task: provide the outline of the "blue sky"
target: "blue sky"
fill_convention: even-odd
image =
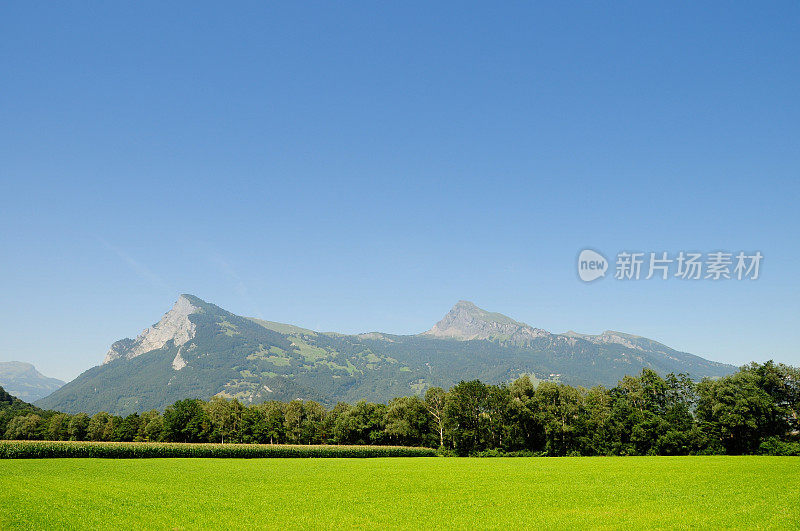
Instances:
[[[430,327],[460,298],[554,332],[619,330],[651,337],[679,349],[735,364],[770,358],[799,365],[800,165],[800,5],[795,2],[754,3],[408,3],[111,3],[89,2],[67,4],[10,2],[0,9],[0,360],[30,360],[46,374],[67,379],[100,362],[109,344],[155,322],[184,291],[235,312],[327,331],[417,333]],[[586,246],[612,257],[619,251],[761,251],[765,258],[758,281],[578,281],[574,260]]]

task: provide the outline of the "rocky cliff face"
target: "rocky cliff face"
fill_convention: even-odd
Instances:
[[[565,337],[577,338],[597,344],[615,344],[620,345],[632,350],[663,353],[667,355],[672,349],[660,343],[643,337],[625,333],[608,330],[599,335],[581,334],[573,331],[569,331],[561,335]]]
[[[196,326],[191,322],[188,316],[200,310],[186,296],[181,295],[171,310],[165,314],[157,324],[144,330],[134,339],[127,338],[114,343],[106,354],[103,364],[122,358],[131,359],[148,352],[162,348],[168,341],[173,341],[176,346],[182,346],[196,336]]]
[[[484,340],[489,339],[507,341],[516,344],[524,344],[539,338],[550,336],[549,332],[516,321],[504,315],[485,311],[468,301],[460,301],[432,328],[423,334],[432,337],[465,340]]]

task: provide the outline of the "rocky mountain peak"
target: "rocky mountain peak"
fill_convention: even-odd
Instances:
[[[193,301],[194,297],[186,295],[181,295],[172,308],[155,325],[144,330],[134,339],[127,338],[114,343],[106,354],[103,364],[122,358],[131,359],[150,351],[160,349],[169,341],[173,341],[176,346],[182,345],[194,338],[197,329],[188,316],[199,311],[200,307],[195,305]]]
[[[482,310],[473,303],[473,302],[465,300],[459,300],[453,307],[450,312],[460,309],[466,311],[476,312],[480,312]]]
[[[480,308],[470,301],[461,300],[453,306],[449,312],[424,335],[440,338],[448,338],[462,340],[475,340],[494,339],[508,341],[515,343],[525,343],[537,338],[550,335],[546,331],[532,327],[524,323],[518,322],[500,313],[489,312]]]

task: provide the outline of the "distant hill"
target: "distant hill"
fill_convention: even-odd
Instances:
[[[29,409],[34,410],[38,409],[31,405],[10,394],[0,385],[0,413],[9,410],[27,410]]]
[[[294,326],[238,316],[191,295],[182,295],[162,320],[133,339],[124,339],[112,344],[102,364],[87,371],[36,404],[41,407],[69,412],[93,413],[102,410],[119,414],[162,408],[186,397],[208,398],[215,395],[235,397],[249,404],[269,400],[314,399],[330,406],[338,401],[386,401],[392,397],[420,393],[432,386],[448,387],[462,380],[478,379],[491,383],[509,381],[523,374],[576,385],[614,385],[623,375],[639,373],[646,366],[660,373],[685,372],[694,378],[717,377],[733,372],[735,367],[694,356],[641,337],[610,331],[596,336],[573,333],[554,334],[481,309],[467,301],[458,302],[443,319],[424,334],[406,336],[378,333],[351,335],[318,332]]]
[[[17,361],[11,361],[9,362],[0,362],[0,385],[13,395],[23,400],[32,402],[48,395],[65,384],[62,380],[47,377],[42,374],[31,364]]]

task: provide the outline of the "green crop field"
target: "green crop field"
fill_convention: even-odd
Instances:
[[[289,445],[189,443],[130,442],[30,441],[0,441],[0,459],[49,458],[348,458],[405,457],[436,457],[436,451],[428,448],[393,446],[345,445]]]
[[[565,458],[187,459],[41,459],[0,461],[0,529],[103,528],[165,528],[176,529],[219,528],[506,528],[561,527],[652,528],[678,527],[799,528],[800,519],[800,459],[789,457],[652,457],[598,458]]]

